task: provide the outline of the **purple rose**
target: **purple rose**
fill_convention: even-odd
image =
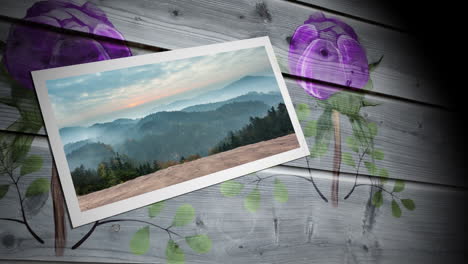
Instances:
[[[33,89],[33,85],[30,72],[36,70],[104,60],[123,57],[132,56],[129,48],[123,43],[101,41],[83,37],[67,35],[41,28],[22,25],[13,25],[10,30],[3,59],[3,63],[13,78],[29,89]],[[81,4],[59,1],[42,1],[34,4],[26,13],[25,20],[61,28],[81,31],[120,40],[124,40],[123,36],[117,31],[101,9],[88,2]]]
[[[364,87],[367,83],[369,78],[368,61],[364,50],[359,42],[356,34],[351,27],[338,19],[328,18],[319,12],[314,14],[299,27],[296,30],[290,42],[289,55],[289,62],[290,72],[296,75],[346,86],[359,89]],[[339,90],[323,84],[302,81],[298,81],[299,85],[304,88],[307,93],[319,99],[326,99]]]

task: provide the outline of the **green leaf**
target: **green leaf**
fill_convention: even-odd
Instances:
[[[154,218],[155,217],[161,212],[164,207],[164,201],[163,201],[152,204],[148,208],[148,213],[150,218]]]
[[[175,243],[172,239],[168,241],[165,253],[166,253],[166,258],[167,264],[181,264],[185,263],[185,257],[184,253],[177,243]]]
[[[9,189],[9,185],[7,184],[3,185],[0,185],[0,199],[1,199],[5,196]]]
[[[372,153],[372,157],[377,160],[383,160],[384,158],[384,153],[380,150],[375,149]]]
[[[387,169],[383,168],[380,168],[378,172],[378,176],[379,176],[382,178],[380,179],[382,183],[386,183],[388,180],[389,175]]]
[[[0,82],[3,86],[11,88],[11,97],[4,97],[0,99],[0,103],[3,103],[15,108],[19,111],[20,115],[20,122],[15,122],[14,125],[9,127],[10,130],[25,132],[30,133],[37,133],[43,125],[42,118],[35,92],[30,90],[26,88],[11,77],[4,65],[2,64],[0,67]]]
[[[368,123],[368,127],[371,137],[373,138],[377,135],[378,131],[378,127],[376,123],[370,122]]]
[[[310,109],[308,105],[303,103],[301,103],[297,105],[296,108],[297,118],[298,116],[299,121],[302,121],[306,119],[310,114]]]
[[[244,206],[248,211],[252,212],[252,213],[257,211],[259,209],[260,203],[260,193],[257,187],[252,192],[247,195],[244,200]]]
[[[279,202],[284,203],[288,201],[288,191],[285,185],[277,178],[276,177],[274,184],[274,198]]]
[[[138,255],[142,255],[146,253],[149,249],[150,245],[150,233],[149,226],[145,226],[137,231],[133,236],[130,242],[130,249],[132,253]]]
[[[372,91],[373,89],[373,83],[372,79],[369,78],[368,82],[367,83],[363,88],[363,90]]]
[[[239,195],[242,190],[244,186],[244,184],[234,181],[230,180],[220,184],[220,190],[223,195],[227,197],[233,197]]]
[[[375,176],[377,174],[377,170],[378,170],[374,163],[367,161],[364,162],[366,169],[367,167],[368,172],[373,176]]]
[[[404,207],[409,210],[412,211],[415,209],[415,204],[413,200],[411,199],[401,199],[401,201]]]
[[[327,153],[328,149],[328,144],[322,143],[318,143],[320,144],[315,144],[310,150],[311,154],[310,155],[311,158],[315,158],[320,157]]]
[[[359,147],[358,143],[354,137],[352,136],[348,136],[345,140],[348,147],[352,150],[357,153],[358,151],[359,153]]]
[[[16,107],[16,103],[14,99],[9,97],[0,97],[0,103],[3,104],[4,104],[11,107]]]
[[[189,246],[197,253],[206,253],[210,251],[212,246],[212,242],[208,236],[206,235],[197,235],[193,236],[190,236],[185,238],[186,241]]]
[[[35,180],[28,186],[28,187],[26,191],[26,197],[29,197],[41,194],[46,193],[48,192],[50,187],[50,183],[48,179],[44,178],[40,178]]]
[[[34,136],[31,136],[17,135],[13,141],[13,148],[11,154],[11,158],[14,163],[17,163],[22,161],[30,150],[32,142],[33,142]]]
[[[392,205],[391,203],[392,211],[392,215],[397,218],[400,218],[402,213],[402,212],[399,205],[398,204],[395,200],[392,200]]]
[[[313,120],[309,122],[308,122],[306,126],[305,125],[304,134],[307,137],[315,137],[317,134],[317,121]]]
[[[380,207],[383,203],[383,197],[382,190],[378,190],[380,191],[375,192],[372,199],[372,204],[376,207]]]
[[[364,98],[362,101],[362,107],[377,106],[381,104],[381,103],[376,102],[368,100]]]
[[[405,182],[402,180],[395,180],[395,184],[393,190],[393,192],[400,192],[404,190],[405,186]]]
[[[331,113],[332,113],[331,109],[325,109],[319,118],[317,122],[317,127],[315,139],[315,143],[311,150],[311,157],[314,158],[322,156],[327,153],[332,136],[333,132],[333,126],[331,118]]]
[[[189,204],[182,204],[177,210],[173,221],[173,225],[176,226],[183,226],[193,221],[193,220],[195,216],[195,211],[193,207]]]
[[[343,162],[347,165],[352,167],[356,167],[355,162],[351,154],[352,153],[344,152],[342,155]]]
[[[368,66],[369,72],[371,72],[375,70],[381,62],[383,59],[384,55],[382,55],[377,61],[369,64]]]
[[[41,169],[43,164],[43,159],[41,156],[37,155],[32,155],[23,160],[20,172],[20,174],[21,176],[35,172]]]
[[[353,135],[354,137],[360,145],[364,148],[368,148],[372,146],[373,144],[373,138],[372,133],[369,128],[368,123],[362,116],[355,116],[351,118],[350,117],[351,127],[352,125]]]
[[[349,116],[354,116],[358,115],[362,105],[363,95],[359,94],[350,93],[346,91],[342,91],[334,94],[329,98],[327,99],[328,103],[331,107],[333,109],[344,115]]]

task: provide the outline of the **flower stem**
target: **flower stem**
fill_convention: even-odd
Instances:
[[[331,199],[333,207],[338,207],[339,180],[341,160],[341,138],[340,117],[340,113],[334,109],[332,112],[332,121],[334,129],[334,148],[333,167],[333,171],[331,191]]]
[[[51,183],[51,193],[53,205],[54,218],[55,238],[55,252],[56,256],[63,256],[65,245],[66,247],[66,225],[65,216],[64,199],[58,176],[58,174],[54,160],[52,160]]]

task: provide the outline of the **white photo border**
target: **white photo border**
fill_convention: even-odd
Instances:
[[[309,155],[309,150],[277,61],[269,37],[256,38],[203,46],[150,54],[89,63],[49,69],[31,72],[49,139],[69,213],[71,222],[73,228],[135,209],[219,183],[251,173],[262,170]],[[120,69],[149,64],[182,59],[250,48],[264,47],[266,51],[290,118],[299,144],[298,148],[210,174],[122,200],[89,210],[81,211],[59,133],[51,103],[49,99],[46,81],[51,80]]]

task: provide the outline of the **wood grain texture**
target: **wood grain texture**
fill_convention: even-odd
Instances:
[[[362,19],[368,22],[372,22],[404,30],[407,26],[401,19],[399,16],[394,13],[394,9],[391,8],[391,1],[381,0],[382,1],[356,0],[335,0],[331,1],[327,0],[297,0],[297,2],[301,2],[318,8],[322,8],[331,12],[337,12],[344,15]]]
[[[358,187],[348,200],[341,200],[338,209],[320,199],[310,183],[296,176],[309,177],[308,170],[297,168],[277,167],[273,170],[257,173],[262,178],[275,175],[260,182],[258,186],[261,194],[260,209],[255,213],[249,213],[243,206],[243,200],[257,185],[251,182],[257,178],[252,175],[241,177],[236,181],[246,184],[239,196],[231,198],[222,196],[218,185],[210,187],[168,200],[161,214],[153,219],[148,217],[147,208],[139,209],[114,217],[120,219],[133,219],[153,222],[162,226],[170,225],[176,210],[182,204],[189,203],[195,208],[196,218],[191,224],[173,230],[184,236],[199,234],[208,234],[213,242],[212,250],[206,254],[196,254],[180,239],[176,239],[186,254],[186,263],[360,263],[364,262],[393,263],[438,263],[455,262],[466,254],[466,230],[462,227],[468,218],[461,213],[466,197],[466,190],[408,182],[404,191],[398,194],[402,198],[412,198],[417,205],[414,211],[404,210],[400,218],[392,217],[389,196],[384,196],[384,206],[373,210],[367,203],[370,194],[368,186]],[[90,225],[68,230],[68,242],[63,257],[56,257],[54,250],[54,227],[49,224],[53,219],[52,203],[50,198],[41,211],[31,218],[32,227],[45,241],[44,245],[38,244],[23,227],[15,223],[3,222],[0,226],[0,260],[26,260],[133,263],[138,262],[165,263],[164,252],[167,239],[166,233],[155,228],[151,228],[150,249],[146,255],[136,256],[130,253],[129,243],[134,233],[146,224],[131,222],[121,222],[100,226],[77,250],[71,250],[70,246],[81,238],[90,229]],[[31,153],[42,155],[46,159],[42,170],[24,178],[23,187],[38,177],[50,177],[51,161],[45,138],[38,138],[34,141]],[[5,217],[16,217],[18,213],[14,193],[9,193],[0,202],[0,216]],[[312,174],[319,188],[329,197],[332,176],[330,172],[314,172]],[[287,188],[290,198],[285,204],[274,200],[274,179],[279,179]],[[354,183],[354,176],[347,174],[341,174],[341,188],[348,191]],[[358,182],[366,183],[368,179],[361,177]],[[2,184],[6,178],[0,178]]]
[[[230,198],[222,196],[219,186],[213,186],[168,200],[163,211],[155,219],[149,218],[146,207],[122,214],[113,218],[149,221],[165,226],[170,225],[178,207],[186,202],[194,206],[197,218],[188,226],[178,227],[175,231],[186,236],[197,234],[208,234],[213,242],[212,250],[206,254],[195,254],[182,239],[176,239],[186,254],[186,263],[456,263],[467,257],[467,217],[463,214],[467,197],[467,181],[460,171],[464,156],[455,150],[461,141],[455,136],[458,120],[454,113],[431,105],[450,106],[436,89],[440,87],[411,36],[358,19],[348,18],[355,16],[394,26],[392,18],[379,15],[372,5],[358,7],[367,0],[342,1],[300,0],[318,4],[321,8],[347,13],[342,19],[356,30],[367,50],[368,58],[372,62],[384,55],[383,63],[371,74],[376,92],[365,97],[382,104],[362,110],[364,117],[378,125],[378,133],[375,139],[375,147],[384,151],[385,159],[376,164],[388,169],[391,178],[409,180],[399,197],[413,199],[417,205],[414,211],[403,209],[401,218],[393,218],[390,195],[384,195],[384,205],[378,209],[369,201],[377,189],[364,185],[358,186],[347,200],[342,198],[353,188],[355,169],[342,163],[340,176],[339,207],[335,208],[321,199],[310,182],[298,177],[309,177],[305,159],[300,159],[276,168],[282,170],[257,173],[261,177],[267,177],[258,184],[261,197],[259,211],[250,214],[244,207],[244,199],[255,187],[256,175],[243,176],[236,181],[246,185],[239,196]],[[126,39],[151,46],[173,49],[267,35],[271,38],[283,72],[288,74],[287,59],[288,41],[297,26],[301,25],[315,9],[290,2],[275,0],[261,0],[140,1],[136,2],[95,0]],[[166,263],[164,252],[168,238],[164,231],[151,227],[150,250],[146,255],[136,256],[130,252],[129,244],[133,234],[145,224],[127,221],[102,225],[76,251],[69,248],[87,233],[91,225],[73,229],[66,225],[67,239],[62,258],[56,256],[53,205],[51,196],[29,205],[32,209],[28,216],[32,227],[46,242],[42,245],[32,238],[24,226],[11,222],[0,222],[0,263],[28,263],[38,261],[69,263],[85,262],[126,263]],[[324,157],[309,160],[315,182],[328,199],[331,195],[333,156],[331,150]],[[40,177],[51,178],[52,160],[46,136],[37,136],[29,153],[42,156],[45,164],[40,171],[24,176],[19,186],[25,191],[29,183]],[[295,105],[305,102],[311,109],[311,115],[301,124],[304,128],[309,120],[316,120],[323,109],[291,79],[287,79],[287,86]],[[20,19],[35,0],[11,1],[2,1],[0,15]],[[0,202],[0,217],[20,218],[17,198],[11,190]],[[4,129],[17,120],[20,115],[16,109],[0,104],[0,129]],[[288,189],[289,199],[285,204],[274,199],[274,179],[279,179]],[[352,133],[346,117],[341,115],[343,139]],[[0,21],[0,40],[6,40],[10,24]],[[367,172],[363,169],[357,183],[368,183]],[[0,97],[11,92],[8,86],[0,84]],[[134,55],[151,52],[134,46],[132,50]],[[0,175],[0,184],[6,183],[8,179]],[[343,152],[350,152],[349,148],[343,143]],[[389,180],[387,186],[391,189],[395,181]],[[307,138],[309,146],[313,145],[313,138]],[[38,134],[45,135],[43,128]]]
[[[454,135],[457,127],[457,118],[452,112],[438,108],[427,106],[375,95],[366,95],[367,98],[381,104],[374,107],[368,107],[362,110],[364,117],[378,125],[378,134],[376,138],[376,148],[384,150],[385,158],[379,165],[388,169],[391,177],[400,179],[458,186],[467,186],[468,182],[458,167],[463,162],[461,156],[455,150],[459,144],[459,138]],[[286,83],[294,105],[302,103],[309,105],[312,110],[309,120],[316,120],[323,110],[312,97],[307,94],[293,79],[286,78]],[[14,108],[0,104],[0,129],[5,129],[19,118],[19,112]],[[332,170],[332,150],[324,157],[310,160],[310,167],[317,169]],[[342,127],[343,139],[352,134],[352,128],[347,118],[342,116]],[[151,52],[144,48],[132,47],[133,55],[141,55]],[[290,166],[306,167],[306,160],[302,159],[286,164]],[[11,88],[0,82],[0,95],[8,95]],[[355,172],[355,168],[343,165],[341,171],[351,173]],[[0,23],[0,35],[9,28],[8,23]],[[307,138],[309,146],[313,146],[313,138]],[[45,135],[45,130],[41,129],[38,134]],[[349,151],[345,145],[342,151]],[[368,171],[362,170],[361,173],[365,175]],[[304,121],[301,127],[305,128],[306,123]],[[446,174],[446,170],[452,173]]]
[[[195,1],[139,1],[133,4],[126,1],[102,1],[93,1],[96,5],[102,8],[112,22],[127,40],[168,49],[174,49],[262,36],[269,36],[273,44],[283,72],[288,72],[288,54],[289,40],[295,29],[299,26],[314,12],[318,10],[300,5],[278,0],[254,1],[250,0],[232,1],[213,0]],[[416,44],[414,38],[406,34],[348,18],[338,17],[354,28],[359,36],[361,43],[366,49],[369,62],[377,61],[382,55],[385,57],[380,66],[372,75],[375,87],[375,92],[413,100],[451,107],[446,101],[445,95],[438,87],[438,78],[430,69],[425,61],[425,56]],[[18,1],[7,0],[3,5],[0,15],[18,18],[22,18],[27,10],[36,0]]]
[[[378,106],[362,108],[361,113],[366,119],[377,124],[378,132],[374,140],[375,148],[384,151],[385,159],[377,162],[377,166],[387,168],[391,177],[408,180],[459,186],[467,186],[467,181],[463,174],[464,162],[460,155],[462,139],[457,131],[459,117],[451,112],[427,106],[418,105],[377,96],[366,95],[366,98],[379,104]],[[317,100],[311,97],[292,80],[287,80],[288,90],[295,105],[303,103],[309,105],[312,114],[305,122],[300,122],[304,131],[308,120],[317,120],[323,111]],[[328,153],[321,158],[309,159],[310,167],[317,169],[323,169],[332,171],[333,157],[332,145]],[[352,128],[347,116],[342,116],[341,125],[341,131],[343,140],[352,134]],[[305,159],[298,159],[285,165],[307,167]],[[350,173],[355,173],[355,168],[343,164],[339,170]],[[309,147],[314,146],[314,137],[306,138]],[[342,148],[343,152],[353,152],[344,142]],[[359,173],[368,174],[365,169]]]

